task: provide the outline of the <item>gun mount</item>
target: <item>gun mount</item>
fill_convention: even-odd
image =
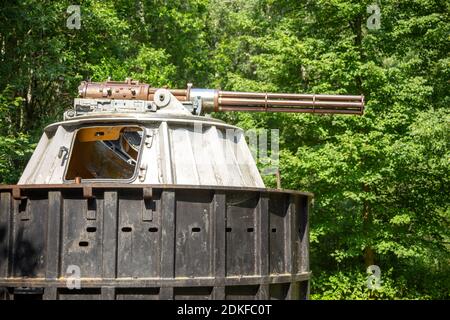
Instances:
[[[305,192],[266,189],[242,129],[202,115],[209,112],[244,111],[362,115],[364,106],[363,96],[351,96],[234,92],[193,88],[189,85],[186,90],[158,89],[128,79],[126,82],[82,83],[73,108],[64,113],[64,121],[47,126],[17,185],[0,186],[0,226],[3,233],[0,244],[4,254],[0,259],[0,299],[27,297],[46,299],[305,299],[309,296],[309,209],[313,194]],[[75,290],[68,288],[68,281],[76,270],[81,286]]]
[[[341,114],[362,115],[364,110],[364,96],[352,95],[299,94],[285,93],[268,93],[224,91],[212,89],[192,88],[192,84],[188,84],[187,89],[160,89],[128,79],[124,82],[107,81],[102,83],[88,82],[82,82],[79,88],[79,94],[80,98],[100,99],[133,100],[152,101],[155,108],[164,106],[170,102],[169,94],[182,103],[187,106],[191,105],[190,109],[193,114],[199,115],[204,113],[213,112],[245,111],[250,112],[292,112],[326,114]]]

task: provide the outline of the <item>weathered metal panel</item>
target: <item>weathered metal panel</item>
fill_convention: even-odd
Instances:
[[[146,185],[142,187],[124,184],[96,185],[23,186],[12,195],[12,187],[0,187],[0,289],[4,287],[12,298],[26,290],[33,290],[33,296],[45,299],[303,299],[309,295],[309,275],[308,236],[308,213],[310,196],[306,194],[258,189],[228,188],[209,188],[168,186],[162,187]],[[66,284],[69,267],[80,267],[81,289],[69,289]],[[152,215],[142,215],[151,209]]]
[[[153,198],[147,200],[154,209],[151,221],[143,220],[142,213],[145,208],[146,204],[141,190],[126,190],[120,192],[119,207],[118,240],[118,277],[160,277],[160,241],[161,236],[160,223],[161,216],[160,199],[160,195],[153,193]]]
[[[105,191],[104,196],[103,221],[102,227],[103,231],[102,248],[102,277],[108,279],[113,279],[117,277],[117,270],[118,268],[117,263],[118,241],[118,191]]]
[[[286,265],[286,250],[285,246],[286,238],[286,230],[287,208],[288,200],[289,196],[285,194],[271,194],[271,200],[269,204],[269,208],[270,216],[269,214],[270,224],[269,230],[270,244],[270,274],[282,274],[287,272]]]
[[[10,264],[10,257],[12,253],[11,249],[13,226],[13,221],[11,201],[12,197],[10,192],[1,192],[0,195],[0,278],[6,278],[9,276]]]
[[[173,164],[172,157],[170,142],[171,144],[168,125],[165,121],[160,124],[158,135],[159,139],[159,150],[158,159],[160,163],[159,167],[161,171],[161,175],[163,179],[160,183],[167,184],[174,184],[173,171]]]
[[[256,209],[255,215],[255,248],[256,260],[255,273],[264,276],[269,276],[269,261],[270,255],[268,254],[269,250],[269,213],[268,209],[269,203],[269,199],[265,193],[261,193],[259,199]],[[256,298],[262,300],[267,300],[269,297],[269,284],[260,284],[258,290]]]
[[[35,169],[28,179],[23,183],[28,184],[63,183],[63,174],[68,161],[69,154],[66,152],[61,153],[62,158],[58,156],[62,147],[69,151],[72,143],[73,133],[74,132],[66,130],[63,126],[60,126],[52,137],[48,141],[44,141],[46,147],[42,154],[42,156],[37,163],[31,162],[33,159],[30,160],[24,172],[27,172],[29,166],[35,166]],[[38,144],[38,149],[41,149]]]
[[[81,277],[92,278],[102,277],[102,237],[103,225],[99,222],[103,220],[103,205],[104,201],[102,192],[96,193],[95,204],[94,208],[90,208],[96,210],[96,220],[88,219],[87,215],[89,200],[84,198],[80,192],[65,192],[63,216],[63,224],[62,257],[62,272],[66,273],[69,267],[74,265],[79,267],[81,272]]]
[[[258,194],[250,192],[241,192],[227,196],[227,226],[226,230],[227,234],[227,249],[226,253],[227,263],[227,276],[252,275],[256,271],[255,266],[256,262],[255,251],[255,212],[259,199]]]
[[[244,180],[243,186],[253,186],[264,187],[264,183],[258,170],[255,164],[256,158],[256,153],[252,154],[246,141],[244,133],[242,130],[235,130],[235,138],[236,140],[235,153],[237,160],[237,164],[242,174],[243,182]],[[257,141],[253,141],[254,144]]]
[[[172,126],[169,131],[171,143],[170,143],[173,167],[174,167],[174,183],[187,185],[192,184],[200,184],[200,180],[197,168],[195,157],[193,153],[193,137],[190,128]]]
[[[51,279],[57,279],[60,274],[59,266],[60,256],[60,248],[62,232],[61,228],[62,218],[63,199],[62,195],[60,191],[49,191],[48,194],[48,219],[46,237],[47,235],[46,242],[47,246],[46,251],[47,256],[46,273],[46,278]]]
[[[19,182],[21,184],[59,184],[65,181],[64,175],[69,162],[73,146],[73,136],[77,129],[101,125],[106,126],[128,125],[133,126],[138,125],[146,130],[143,135],[144,142],[136,169],[137,173],[130,183],[137,184],[175,184],[213,186],[265,187],[263,182],[247,145],[242,130],[207,118],[191,117],[181,117],[163,118],[159,116],[132,119],[119,116],[99,119],[95,124],[90,119],[66,121],[47,131],[42,137]]]
[[[200,180],[199,185],[217,185],[218,183],[214,169],[214,164],[210,158],[212,154],[208,142],[204,140],[206,136],[204,133],[211,127],[200,124],[194,124],[194,130],[192,133],[192,147],[195,160],[195,168]]]
[[[15,277],[41,277],[45,276],[45,269],[47,256],[45,252],[47,227],[46,223],[48,219],[48,201],[45,195],[40,192],[27,198],[17,199],[13,200],[14,209],[13,226],[12,232],[13,236],[13,241],[11,249],[12,251],[12,275]]]
[[[160,155],[159,136],[159,131],[158,126],[149,124],[146,128],[146,140],[142,149],[141,165],[146,166],[147,170],[143,181],[135,181],[136,184],[164,184],[164,179],[162,175],[162,168],[161,170],[162,160]]]
[[[226,257],[224,253],[226,252],[226,193],[219,192],[215,192],[211,205],[211,211],[213,236],[212,238],[214,251],[213,260],[213,276],[220,278],[226,278]],[[212,294],[212,299],[225,299],[225,286],[214,286]]]
[[[310,270],[309,249],[310,242],[309,239],[309,215],[308,213],[310,205],[311,198],[307,197],[303,197],[299,200],[300,202],[298,210],[302,213],[296,215],[299,222],[299,236],[300,244],[299,251],[300,261],[300,265],[299,272],[307,272]],[[309,288],[306,289],[309,291]]]
[[[211,217],[210,206],[212,198],[212,194],[207,190],[193,194],[187,190],[177,193],[176,210],[177,214],[176,221],[176,229],[175,276],[178,277],[207,277],[212,275],[212,259],[213,251],[211,247]]]

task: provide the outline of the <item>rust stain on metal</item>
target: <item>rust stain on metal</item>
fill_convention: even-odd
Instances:
[[[89,186],[86,185],[82,187],[83,193],[83,197],[85,198],[89,198],[87,199],[93,198],[93,188],[90,186]]]
[[[22,199],[21,198],[21,189],[19,187],[15,186],[13,186],[12,191],[12,193],[13,199],[18,200]]]

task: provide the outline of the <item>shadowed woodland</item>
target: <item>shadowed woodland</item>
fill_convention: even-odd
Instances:
[[[230,113],[213,115],[247,129],[280,129],[280,167],[282,188],[314,192],[315,198],[311,219],[311,239],[312,299],[450,299],[450,175],[449,90],[450,60],[448,2],[435,0],[385,0],[378,3],[382,15],[374,18],[366,8],[377,1],[324,0],[189,0],[108,0],[52,1],[19,0],[0,3],[0,183],[16,183],[46,125],[62,118],[62,113],[71,106],[81,80],[103,81],[107,79],[122,80],[129,77],[157,86],[185,88],[189,81],[196,87],[219,88],[226,90],[313,93],[365,94],[366,108],[364,117],[316,116],[301,114]],[[377,290],[368,289],[366,268],[376,264],[381,270],[381,287]],[[73,4],[79,4],[81,9],[80,29],[66,27],[71,15],[66,9]],[[264,176],[267,187],[276,187],[275,176]],[[379,28],[369,28],[371,19],[379,19]]]

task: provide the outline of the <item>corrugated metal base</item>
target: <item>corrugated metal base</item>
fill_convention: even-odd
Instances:
[[[308,213],[311,195],[306,193],[260,189],[172,186],[132,186],[124,184],[94,185],[55,185],[0,187],[0,298],[90,299],[306,299],[309,291],[309,246]],[[75,284],[70,272],[74,268],[80,271],[80,289],[68,289],[67,284]]]

